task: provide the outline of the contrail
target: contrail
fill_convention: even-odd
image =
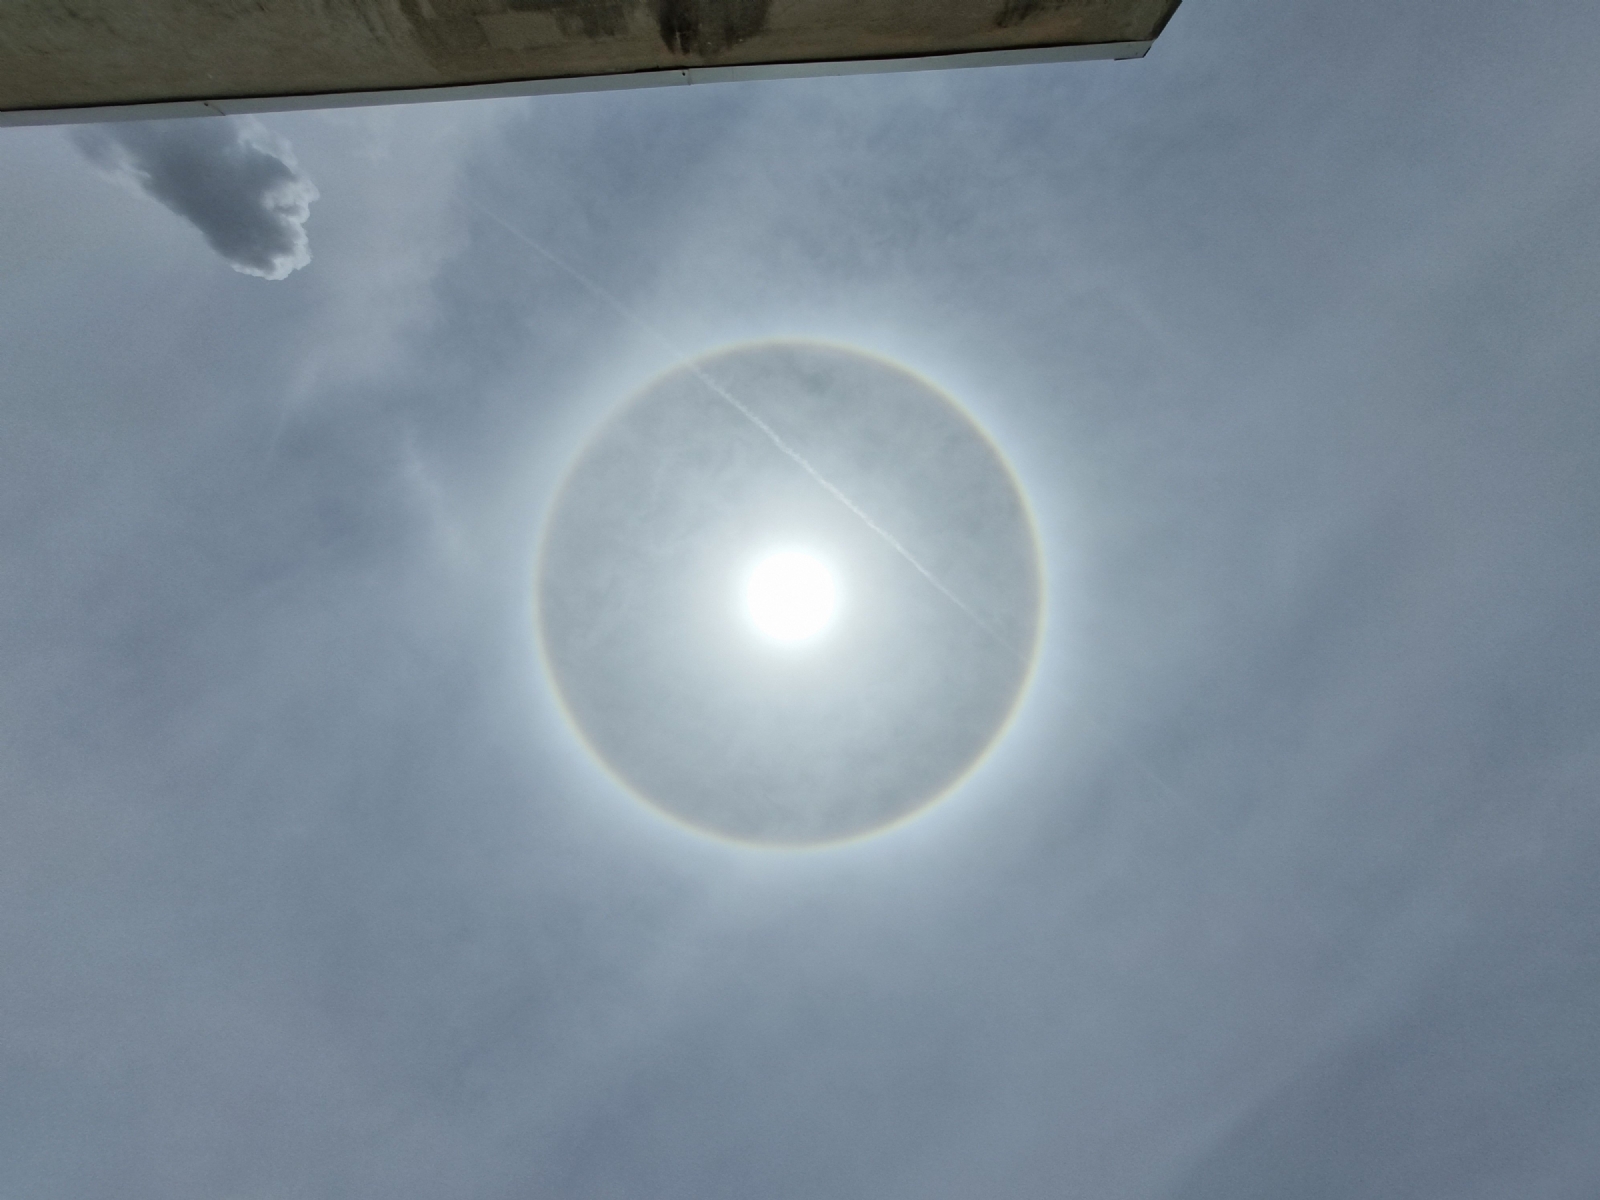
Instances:
[[[997,644],[1026,663],[1028,657],[943,583],[899,541],[822,474],[761,417],[704,371],[697,361],[690,360],[687,367],[708,389],[744,417],[784,454],[898,554],[934,588]],[[677,359],[691,358],[663,332],[637,313],[612,293],[527,234],[469,197],[466,203],[568,275],[595,296],[605,302],[626,320],[656,340]]]
[[[907,562],[934,588],[998,645],[1026,664],[1029,656],[1013,644],[936,577],[903,544],[865,512],[745,404],[705,372],[696,361],[689,360],[689,369],[708,389],[740,413],[782,452]],[[615,295],[518,228],[470,198],[465,203],[565,273],[680,360],[690,357],[664,333],[629,307]],[[1131,762],[1172,801],[1183,802],[1182,793],[1112,733],[1106,721],[1090,712],[1090,721],[1102,738]]]

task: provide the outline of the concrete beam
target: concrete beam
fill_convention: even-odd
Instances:
[[[1143,56],[1180,0],[5,0],[0,7],[0,126],[269,111],[880,71]]]

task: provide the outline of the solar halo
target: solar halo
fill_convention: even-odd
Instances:
[[[576,733],[603,766],[646,805],[703,833],[755,845],[799,847],[831,844],[878,832],[926,808],[961,782],[1000,737],[1027,687],[1042,630],[1043,573],[1035,530],[1021,489],[999,450],[956,402],[906,368],[853,348],[787,339],[740,344],[668,370],[604,419],[571,464],[546,517],[535,583],[538,635],[551,684]]]

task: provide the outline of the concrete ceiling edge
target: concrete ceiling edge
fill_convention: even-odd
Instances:
[[[981,51],[914,57],[699,67],[559,78],[533,79],[375,91],[157,101],[91,107],[0,110],[0,127],[14,127],[101,123],[112,121],[267,113],[471,99],[491,99],[670,86],[945,69],[1027,65],[1100,60],[1124,60],[1144,57],[1154,40]]]

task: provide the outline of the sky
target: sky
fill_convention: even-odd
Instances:
[[[1592,1198],[1600,1170],[1600,646],[1594,637],[1600,581],[1599,9],[1587,4],[1410,6],[1188,0],[1145,60],[758,83],[0,135],[0,1200],[898,1198]],[[609,412],[670,366],[761,338],[822,339],[895,361],[957,398],[1009,459],[1037,521],[1048,591],[1039,666],[1010,730],[961,789],[911,822],[831,850],[732,846],[666,821],[615,784],[566,724],[541,665],[533,617],[537,538],[568,466]]]

